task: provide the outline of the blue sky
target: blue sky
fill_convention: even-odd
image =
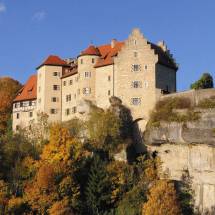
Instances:
[[[189,87],[190,83],[198,79],[202,73],[206,71],[211,73],[215,79],[215,0],[149,0],[111,0],[107,1],[97,0],[0,0],[0,76],[10,76],[24,83],[30,74],[35,73],[35,69],[42,61],[46,57],[51,54],[55,54],[64,57],[72,57],[78,55],[91,41],[96,45],[107,43],[113,38],[120,40],[126,39],[132,28],[139,27],[147,39],[155,43],[163,38],[167,44],[180,66],[177,75],[178,90],[185,90]]]

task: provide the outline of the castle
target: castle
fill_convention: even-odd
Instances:
[[[80,117],[81,113],[78,108],[83,100],[90,100],[96,105],[102,108],[107,108],[109,105],[109,97],[114,96],[119,97],[130,110],[134,119],[143,119],[139,122],[139,126],[143,131],[148,120],[150,111],[152,110],[156,102],[163,93],[172,93],[176,91],[176,74],[178,67],[164,42],[160,42],[156,45],[148,41],[138,29],[134,29],[126,40],[121,42],[113,39],[110,44],[98,46],[91,45],[83,51],[76,58],[62,59],[57,56],[49,56],[42,64],[38,66],[36,75],[32,75],[22,89],[20,90],[13,103],[13,130],[17,131],[20,127],[27,128],[32,120],[37,121],[37,112],[47,113],[49,122],[60,121],[58,122],[67,121],[75,117]]]

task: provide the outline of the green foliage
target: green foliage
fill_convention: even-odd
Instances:
[[[200,89],[213,88],[214,84],[213,86],[213,77],[208,73],[203,73],[203,74],[199,80],[192,84],[191,84],[190,88],[193,89]]]
[[[95,215],[104,213],[104,212],[109,210],[111,202],[111,192],[110,187],[111,185],[108,179],[108,175],[103,162],[99,157],[99,156],[95,155],[91,166],[88,178],[88,182],[86,188],[86,201],[89,213],[90,214]]]

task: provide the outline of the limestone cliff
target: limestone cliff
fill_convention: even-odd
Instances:
[[[161,121],[158,126],[148,126],[148,127],[145,133],[145,142],[149,151],[161,157],[162,165],[162,170],[167,174],[169,178],[176,180],[180,180],[185,170],[188,170],[193,182],[193,187],[195,194],[195,205],[199,208],[201,212],[212,209],[215,205],[215,108],[207,108],[203,109],[195,108],[191,110],[198,114],[198,120],[173,122],[169,121]],[[176,112],[183,112],[183,110],[176,110]]]

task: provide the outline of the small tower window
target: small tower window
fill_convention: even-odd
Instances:
[[[138,54],[137,52],[134,52],[134,56],[135,58],[139,55]]]
[[[108,91],[108,95],[110,96],[111,95],[111,91],[109,89]]]
[[[18,112],[16,115],[17,120],[18,118],[19,120],[19,116],[20,116]]]
[[[93,57],[92,59],[92,63],[95,63],[95,59]]]
[[[81,58],[80,63],[83,64],[83,59],[82,60]]]
[[[111,81],[111,76],[108,76],[108,81]]]
[[[29,116],[30,118],[33,117],[33,112],[29,112]]]

